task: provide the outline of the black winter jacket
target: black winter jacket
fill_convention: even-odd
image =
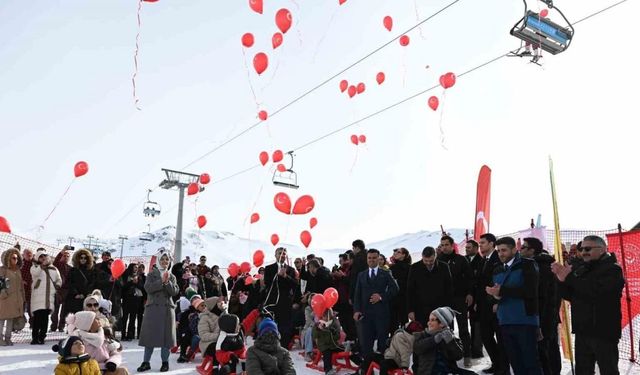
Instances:
[[[453,285],[450,272],[446,263],[436,261],[433,270],[430,272],[421,260],[411,265],[407,283],[407,312],[414,312],[417,320],[423,323],[428,320],[428,316],[434,309],[444,306],[451,306],[453,294]]]
[[[473,281],[473,272],[467,259],[463,256],[455,253],[447,254],[442,253],[438,256],[438,260],[446,263],[449,267],[453,283],[453,292],[454,297],[465,297],[468,295],[473,295],[472,289]]]

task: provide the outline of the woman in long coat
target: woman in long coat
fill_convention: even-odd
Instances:
[[[90,295],[94,288],[95,284],[95,279],[94,260],[92,254],[86,249],[80,249],[73,254],[72,261],[73,266],[69,272],[67,283],[68,288],[66,302],[66,313],[74,313],[83,310],[83,302],[86,297]]]
[[[15,319],[21,316],[24,318],[24,312],[23,308],[25,299],[25,292],[21,274],[22,258],[19,250],[12,248],[2,253],[1,259],[3,264],[0,267],[0,278],[4,278],[4,283],[8,283],[10,287],[0,290],[0,346],[12,346],[11,337]],[[6,330],[3,337],[3,329],[6,322]]]
[[[143,361],[137,371],[142,372],[150,369],[150,360],[155,347],[161,348],[162,365],[159,371],[164,372],[169,370],[168,361],[171,347],[176,346],[175,304],[172,298],[178,294],[179,290],[176,278],[170,271],[171,267],[171,257],[162,248],[157,255],[159,265],[154,265],[148,274],[144,287],[147,293],[147,299],[139,341],[139,345],[145,347]]]

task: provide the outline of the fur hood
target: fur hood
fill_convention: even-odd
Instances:
[[[9,267],[10,261],[10,256],[15,253],[18,257],[17,268],[21,269],[23,262],[22,257],[19,250],[15,248],[10,248],[2,253],[1,260],[3,265],[7,268]]]
[[[80,249],[74,253],[72,257],[72,261],[73,267],[78,268],[80,264],[79,259],[80,255],[84,254],[88,257],[87,264],[87,269],[93,269],[94,265],[94,260],[93,256],[89,250],[85,249]]]

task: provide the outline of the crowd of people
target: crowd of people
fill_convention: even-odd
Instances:
[[[410,370],[415,374],[473,374],[474,361],[487,355],[492,364],[482,372],[492,374],[560,374],[562,368],[558,330],[561,299],[571,303],[571,324],[575,338],[575,365],[577,374],[593,374],[596,362],[602,375],[618,374],[618,342],[621,336],[621,295],[624,284],[623,273],[601,237],[586,236],[561,263],[556,262],[537,238],[525,238],[519,246],[511,236],[498,239],[489,232],[479,237],[479,241],[466,240],[463,256],[452,238],[444,234],[437,248],[426,246],[415,263],[406,248],[395,248],[388,259],[376,249],[367,249],[362,239],[353,241],[351,249],[338,256],[339,263],[329,268],[323,258],[310,255],[290,261],[286,248],[275,249],[274,262],[258,269],[258,273],[240,272],[225,279],[216,264],[210,268],[204,255],[196,265],[188,258],[174,263],[170,253],[161,248],[146,275],[144,264],[129,264],[122,276],[115,278],[111,275],[112,256],[105,251],[97,264],[89,250],[66,247],[52,260],[44,249],[22,251],[18,246],[2,252],[0,274],[0,346],[13,345],[11,334],[25,326],[25,312],[32,332],[31,345],[43,345],[48,331],[66,331],[69,335],[53,348],[60,355],[56,373],[127,375],[129,370],[122,364],[122,342],[137,339],[144,352],[138,372],[148,371],[154,348],[160,348],[161,372],[168,371],[171,350],[179,352],[178,363],[193,362],[200,351],[203,359],[197,368],[200,373],[296,374],[289,350],[298,343],[307,362],[319,362],[324,373],[334,375],[333,353],[345,352],[363,375],[374,365],[384,374],[393,369]],[[315,294],[323,294],[330,287],[338,291],[337,302],[319,312],[314,307]],[[253,345],[247,345],[247,337],[252,337]]]

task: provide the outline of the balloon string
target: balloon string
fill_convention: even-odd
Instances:
[[[349,172],[349,176],[351,176],[358,159],[359,148],[360,147],[356,145],[356,152],[353,163],[351,167]]]
[[[43,228],[45,224],[49,219],[57,208],[63,199],[67,194],[69,191],[75,180],[75,178],[73,178],[67,187],[64,192],[48,215],[46,217],[42,223],[40,227]]]
[[[333,13],[321,38],[317,45],[312,59],[312,63],[315,63],[316,58],[319,50],[324,41],[325,38],[332,24],[333,24],[334,18],[337,13],[339,9],[336,9]]]
[[[138,60],[139,46],[139,42],[141,27],[141,20],[140,16],[142,4],[142,0],[139,0],[138,4],[137,13],[137,31],[135,44],[134,61],[134,72],[132,78],[133,93],[134,103],[137,110],[141,110],[139,103],[139,99],[136,92],[136,79],[138,72]]]
[[[250,87],[251,91],[252,94],[257,107],[259,108],[260,107],[260,103],[259,103],[252,83],[249,68],[247,64],[246,54],[244,48],[242,49],[243,59],[243,60],[246,72],[247,73],[248,83]]]
[[[416,17],[416,21],[418,21],[419,22],[421,20],[418,8],[417,1],[418,0],[414,0],[414,6]],[[421,25],[418,29],[420,35],[423,40],[426,40],[426,38],[423,33],[423,31]]]
[[[441,142],[441,146],[443,149],[448,151],[447,147],[445,145],[445,134],[443,126],[443,116],[446,99],[446,91],[444,91],[442,97],[443,98],[441,108],[439,123],[440,136]]]
[[[406,63],[407,57],[406,46],[403,52],[402,64],[403,68],[403,76],[402,83],[404,89],[406,86],[406,82],[407,68]]]

